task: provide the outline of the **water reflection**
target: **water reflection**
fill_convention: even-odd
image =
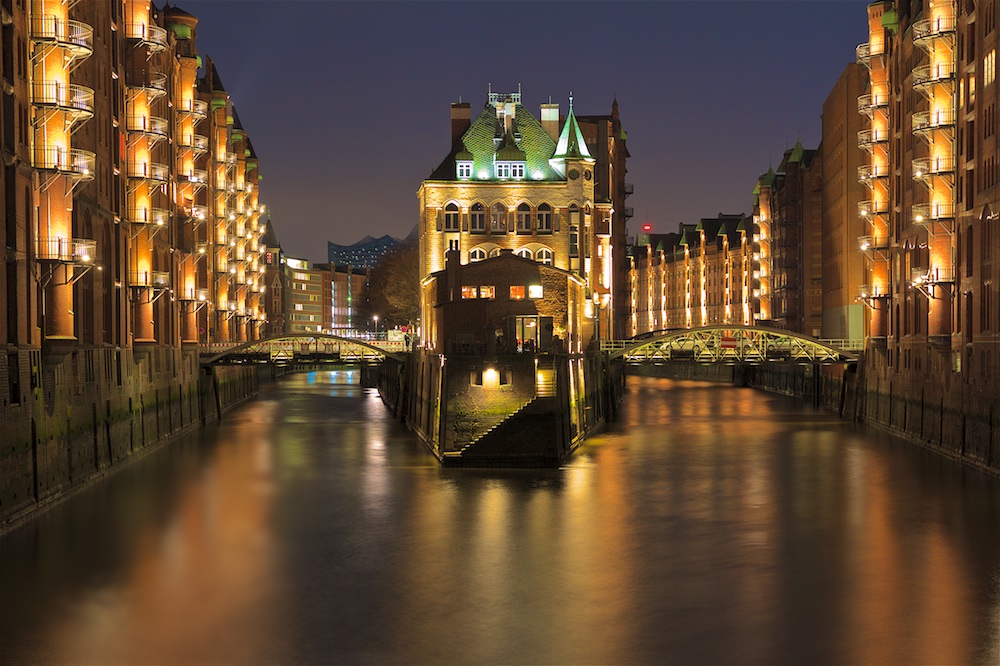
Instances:
[[[631,378],[621,421],[586,444],[565,469],[545,471],[442,470],[387,413],[376,393],[320,373],[290,377],[229,416],[220,427],[155,453],[0,540],[0,662],[80,663],[1000,663],[1000,483],[887,437],[870,433],[780,397],[719,385]]]

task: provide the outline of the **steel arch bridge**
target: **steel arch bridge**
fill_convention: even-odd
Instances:
[[[720,325],[688,329],[680,329],[662,332],[643,339],[602,342],[602,350],[608,352],[611,360],[621,359],[630,364],[653,364],[674,361],[691,361],[703,363],[759,363],[767,361],[786,361],[828,364],[837,363],[857,363],[859,354],[818,339],[784,330],[755,326]]]
[[[211,365],[223,360],[264,360],[278,362],[300,360],[304,358],[324,360],[334,360],[347,363],[370,362],[379,362],[385,358],[403,361],[405,357],[405,342],[370,341],[316,333],[289,333],[237,344],[219,343],[202,346],[202,365]]]

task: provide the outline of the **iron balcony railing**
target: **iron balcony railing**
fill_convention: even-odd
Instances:
[[[914,179],[923,181],[932,176],[953,174],[955,170],[955,158],[950,157],[941,157],[917,159],[912,161],[912,171]]]
[[[96,157],[93,152],[77,149],[69,149],[58,146],[35,146],[34,151],[34,168],[44,170],[54,170],[69,176],[83,180],[93,179],[95,167]]]
[[[93,29],[90,25],[74,20],[61,19],[53,15],[43,15],[32,16],[31,23],[31,37],[34,42],[51,42],[69,51],[70,62],[88,57],[93,51]]]
[[[874,180],[888,177],[888,167],[884,164],[872,165],[874,164],[863,165],[858,167],[858,176],[859,182],[867,184],[871,186]]]
[[[74,84],[68,84],[57,81],[35,81],[32,85],[32,103],[37,106],[52,107],[75,115],[91,117],[94,112],[94,90],[85,86]]]
[[[208,103],[202,100],[191,98],[193,99],[182,100],[177,106],[177,111],[184,114],[189,114],[202,119],[208,116]]]
[[[170,273],[166,271],[135,271],[130,273],[130,285],[134,287],[145,288],[166,288],[170,286]]]
[[[954,16],[929,18],[914,22],[912,29],[913,41],[918,44],[927,47],[931,46],[928,41],[941,38],[949,38],[954,35],[956,28],[956,21]]]
[[[884,200],[868,200],[858,202],[858,212],[860,217],[867,217],[871,215],[883,214],[888,212],[888,202]]]
[[[868,93],[858,97],[858,109],[859,113],[871,117],[875,109],[883,108],[887,108],[889,103],[889,97],[885,94],[880,94]]]
[[[208,174],[205,170],[192,169],[182,174],[183,179],[190,183],[202,186],[206,185],[208,180]]]
[[[210,248],[210,243],[201,241],[203,242],[196,242],[194,245],[194,253],[198,255],[203,255],[207,254]]]
[[[127,174],[128,178],[144,179],[159,182],[167,182],[169,178],[169,170],[167,166],[159,163],[145,162],[129,162],[127,165]]]
[[[889,136],[888,131],[884,129],[866,129],[858,132],[858,141],[859,147],[871,150],[875,144],[887,143]]]
[[[191,205],[191,218],[198,220],[205,220],[208,215],[208,210],[207,206],[201,205]]]
[[[91,239],[69,238],[50,237],[36,239],[36,259],[44,261],[55,261],[64,263],[83,264],[88,264],[94,261],[96,257],[96,241]]]
[[[152,116],[127,116],[126,123],[126,131],[145,134],[156,140],[166,138],[168,131],[168,122],[163,118]]]
[[[948,108],[933,111],[917,112],[912,115],[912,128],[915,133],[930,131],[938,129],[949,129],[953,127],[955,123],[955,114],[954,109]]]
[[[205,135],[186,133],[188,134],[181,134],[178,138],[178,144],[180,148],[192,150],[199,153],[204,153],[208,151],[208,139]]]
[[[913,87],[918,89],[944,82],[954,79],[955,73],[955,68],[953,63],[949,62],[940,62],[933,65],[927,65],[919,67],[913,69],[912,76]]]
[[[128,221],[133,224],[162,226],[166,225],[169,220],[169,212],[161,208],[149,207],[141,207],[130,210]]]
[[[209,298],[209,290],[205,288],[198,288],[190,287],[180,291],[179,299],[183,301],[208,302]]]
[[[878,236],[867,235],[858,237],[859,249],[863,252],[874,250],[881,250],[889,248],[889,238],[885,236]]]
[[[158,97],[166,92],[168,79],[167,74],[162,72],[153,72],[143,71],[135,75],[127,75],[126,79],[128,87],[134,90],[139,90],[148,92],[154,97]]]
[[[148,47],[151,51],[158,52],[164,50],[167,45],[167,33],[165,29],[151,24],[145,23],[131,22],[126,24],[125,29],[125,37],[128,39],[135,39],[140,41]]]
[[[917,204],[912,206],[913,222],[916,224],[925,224],[931,221],[940,220],[949,220],[954,218],[954,204],[950,203],[935,203],[931,204]]]

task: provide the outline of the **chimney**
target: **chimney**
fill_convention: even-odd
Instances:
[[[470,103],[458,102],[451,104],[451,131],[452,145],[454,145],[471,125],[471,107]]]
[[[541,119],[541,123],[543,127],[550,135],[554,140],[558,141],[560,129],[559,124],[559,103],[546,103],[541,105],[540,109]]]

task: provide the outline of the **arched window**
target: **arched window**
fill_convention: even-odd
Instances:
[[[538,206],[537,213],[537,229],[539,233],[552,233],[552,209],[549,204],[543,203]]]
[[[470,229],[471,233],[485,233],[486,226],[485,228],[486,213],[485,208],[482,203],[477,202],[472,205],[470,212]]]
[[[498,248],[493,248],[489,253],[489,257],[492,257],[491,258],[500,256],[501,250],[501,248],[497,247]]]
[[[523,203],[518,206],[517,210],[516,229],[518,234],[531,234],[531,208],[527,203]]]
[[[497,203],[492,206],[491,213],[491,233],[506,233],[507,227],[506,223],[507,219],[507,208],[501,203]]]
[[[475,248],[470,251],[469,258],[470,263],[481,261],[487,258],[486,252],[481,248]]]
[[[527,248],[520,248],[514,253],[518,256],[528,259],[533,259],[533,255],[531,250]]]
[[[536,256],[536,261],[550,266],[554,264],[554,256],[553,251],[547,248],[542,248],[537,251]]]
[[[579,257],[579,240],[580,218],[580,212],[577,204],[572,204],[569,209],[570,230],[569,243],[570,257]]]
[[[450,203],[445,207],[444,220],[444,231],[449,232],[456,232],[460,231],[459,220],[460,219],[458,206],[454,203]]]

